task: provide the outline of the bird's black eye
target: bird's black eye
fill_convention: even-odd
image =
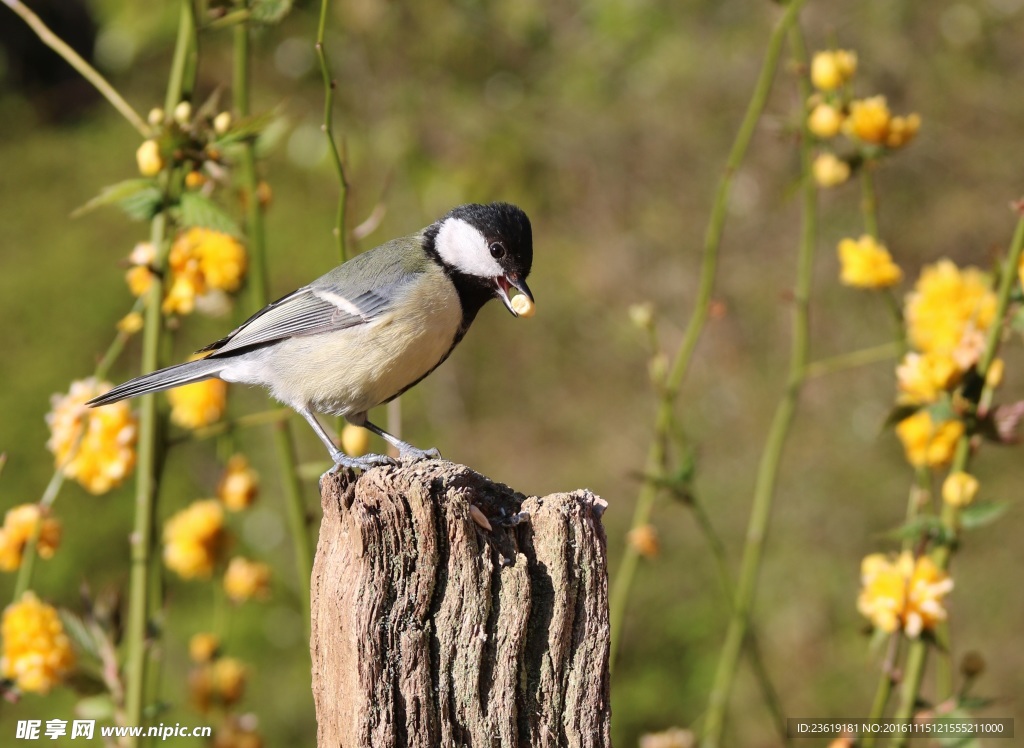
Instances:
[[[499,259],[505,256],[506,252],[504,245],[500,242],[494,242],[490,244],[489,248],[491,256],[495,259]]]

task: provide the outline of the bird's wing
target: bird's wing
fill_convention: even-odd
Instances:
[[[398,283],[348,297],[339,288],[328,286],[304,287],[270,304],[225,337],[204,348],[201,352],[212,352],[213,357],[260,347],[285,338],[310,335],[343,329],[370,322],[389,307]]]

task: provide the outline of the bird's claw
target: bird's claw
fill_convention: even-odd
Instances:
[[[399,460],[402,464],[411,463],[415,463],[420,461],[436,459],[441,459],[441,455],[438,449],[434,448],[423,450],[411,446],[400,451]]]
[[[351,457],[339,452],[331,456],[335,464],[327,473],[335,473],[343,469],[351,469],[364,471],[380,466],[394,466],[399,464],[398,460],[386,455],[373,454],[369,454],[358,457]]]

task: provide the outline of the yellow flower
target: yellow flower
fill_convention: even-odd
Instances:
[[[827,139],[835,136],[840,132],[843,120],[843,114],[838,108],[826,103],[818,103],[811,111],[808,117],[808,128],[812,134],[820,138]]]
[[[254,501],[258,493],[259,485],[258,473],[250,467],[246,458],[240,454],[236,454],[229,459],[225,471],[221,477],[217,489],[218,497],[230,511],[240,511],[250,506]]]
[[[151,177],[156,175],[164,168],[164,161],[160,152],[159,144],[154,140],[146,140],[139,147],[136,153],[137,163],[140,174],[147,177]]]
[[[0,533],[0,571],[14,571],[20,567],[25,546],[38,530],[38,536],[36,542],[36,550],[40,557],[47,559],[52,557],[60,543],[61,529],[59,522],[52,517],[44,517],[38,504],[23,504],[7,511]]]
[[[906,355],[896,370],[898,388],[900,392],[899,401],[904,404],[917,404],[922,405],[934,403],[944,391],[948,390],[958,383],[961,372],[953,358],[948,354],[932,352],[922,354],[910,352]]]
[[[189,656],[192,661],[196,663],[205,663],[213,660],[220,646],[220,642],[219,637],[211,633],[203,632],[194,634],[190,639],[189,644]]]
[[[224,588],[230,600],[236,603],[241,603],[253,598],[266,599],[269,595],[270,567],[264,563],[250,561],[242,557],[233,557],[230,562],[224,576]]]
[[[189,429],[196,429],[216,422],[223,416],[226,406],[227,383],[215,378],[181,386],[167,391],[167,396],[172,408],[170,415],[171,421],[177,425]]]
[[[996,295],[990,290],[987,276],[973,266],[960,270],[951,260],[942,260],[935,264],[924,268],[913,290],[907,297],[905,313],[910,341],[915,348],[924,352],[938,352],[952,355],[972,332],[985,333],[994,320],[996,309]]]
[[[194,227],[179,236],[172,247],[170,260],[172,269],[176,268],[175,257],[179,257],[186,264],[193,259],[198,260],[198,268],[206,287],[232,292],[239,288],[247,267],[247,257],[244,247],[233,237],[227,234],[209,229]]]
[[[816,182],[820,187],[827,188],[833,187],[846,182],[849,178],[851,171],[849,164],[830,153],[822,153],[816,157],[812,165],[812,172]]]
[[[833,91],[848,82],[856,72],[857,64],[857,56],[855,52],[846,50],[836,50],[832,51],[819,51],[813,56],[811,66],[811,79],[814,86],[822,91]]]
[[[857,604],[858,610],[880,629],[890,634],[900,628],[911,638],[917,638],[923,630],[932,628],[947,616],[941,599],[953,589],[953,581],[926,556],[915,559],[911,552],[905,550],[895,561],[882,554],[871,554],[863,559],[861,571],[862,587]]]
[[[962,471],[949,473],[943,483],[941,493],[945,503],[955,507],[963,507],[972,503],[979,489],[979,482],[974,476]]]
[[[646,524],[637,527],[629,531],[627,538],[629,543],[639,555],[648,558],[654,558],[660,553],[660,546],[656,529],[653,525]]]
[[[367,429],[351,424],[346,424],[342,430],[341,437],[341,447],[346,454],[353,457],[359,457],[365,455],[369,450],[369,440],[370,434]]]
[[[891,114],[884,96],[877,96],[851,102],[849,116],[845,124],[848,133],[867,143],[878,144],[884,144],[889,134]]]
[[[921,124],[921,118],[917,113],[913,113],[906,116],[896,116],[891,119],[885,143],[889,148],[900,148],[906,145],[914,139],[920,128]]]
[[[163,304],[164,314],[189,314],[195,309],[196,299],[213,291],[238,291],[247,268],[247,257],[244,247],[230,235],[209,229],[194,227],[178,235],[168,254],[169,285]]]
[[[226,539],[222,506],[216,499],[198,501],[169,518],[164,529],[164,561],[167,567],[184,578],[210,577],[223,549]]]
[[[136,418],[125,401],[94,409],[85,406],[86,401],[111,389],[112,384],[89,378],[73,382],[67,395],[55,395],[51,398],[52,410],[45,416],[51,432],[46,446],[55,456],[55,465],[67,477],[77,481],[93,494],[102,494],[119,485],[135,465]]]
[[[3,640],[3,655],[0,659],[0,673],[5,678],[13,680],[22,691],[46,693],[63,679],[75,664],[75,656],[55,608],[40,601],[32,591],[24,593],[19,601],[11,604],[5,609],[0,630]]]
[[[903,445],[908,462],[915,467],[937,467],[947,464],[951,461],[957,442],[964,433],[964,424],[958,420],[948,420],[935,424],[928,410],[921,410],[900,422],[896,427],[896,433]]]
[[[837,249],[841,265],[841,282],[845,285],[859,288],[876,289],[892,286],[902,280],[902,271],[893,261],[886,247],[869,235],[864,235],[858,240],[846,238],[839,242]]]

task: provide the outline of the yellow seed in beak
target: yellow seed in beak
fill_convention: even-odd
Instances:
[[[519,294],[511,299],[511,304],[514,311],[521,317],[532,317],[535,313],[535,304],[524,294]]]

